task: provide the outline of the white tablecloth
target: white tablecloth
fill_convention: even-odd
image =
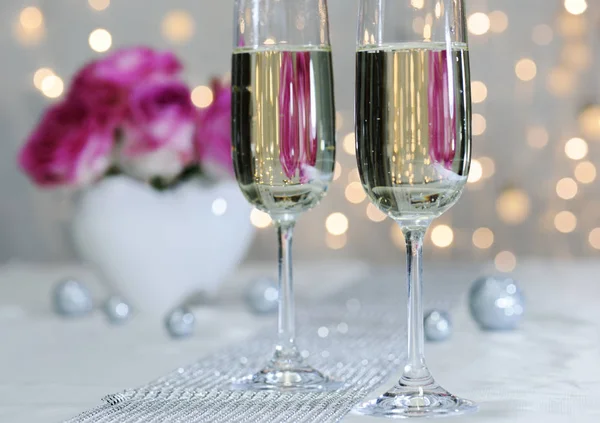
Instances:
[[[37,266],[14,263],[4,266],[0,273],[0,423],[60,422],[98,404],[100,398],[107,394],[142,385],[178,367],[252,335],[260,327],[271,323],[273,319],[251,316],[241,304],[238,288],[255,275],[272,274],[272,265],[250,265],[240,271],[225,288],[218,303],[197,309],[197,331],[193,338],[175,342],[166,336],[157,319],[140,315],[123,327],[109,326],[100,312],[83,319],[65,321],[51,312],[49,299],[52,284],[69,274],[89,281],[93,278],[81,268],[65,266]],[[485,333],[478,330],[468,315],[466,304],[461,304],[453,313],[455,332],[451,342],[428,345],[427,354],[430,367],[440,383],[455,394],[480,402],[481,410],[478,414],[453,420],[468,423],[549,423],[558,422],[597,423],[600,419],[600,372],[600,263],[586,262],[565,263],[547,262],[530,262],[520,265],[516,274],[528,297],[527,319],[519,331],[504,333]],[[361,264],[334,263],[316,265],[300,264],[297,268],[300,297],[322,297],[368,275],[369,269]],[[435,287],[445,273],[448,280],[470,280],[481,274],[481,266],[432,265],[426,269],[427,286]],[[344,422],[356,423],[380,420],[349,415]],[[92,285],[97,298],[106,294],[100,286]],[[398,311],[403,313],[404,305],[399,303]],[[403,270],[398,269],[400,284]]]

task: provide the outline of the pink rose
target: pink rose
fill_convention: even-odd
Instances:
[[[213,162],[233,174],[233,163],[231,153],[231,87],[217,80],[212,80],[211,87],[214,97],[213,103],[208,107],[200,110],[198,114],[198,126],[196,134],[196,147],[200,162],[201,161]]]
[[[50,108],[19,154],[19,165],[29,177],[40,186],[49,187],[61,185],[82,186],[95,181],[105,174],[111,163],[111,153],[114,136],[114,127],[91,117],[88,109],[81,102],[73,101],[65,101]]]
[[[143,82],[148,79],[153,79],[159,77],[172,77],[177,76],[182,69],[182,65],[173,53],[167,52],[158,52],[152,49],[145,47],[136,47],[119,50],[103,59],[93,62],[80,71],[93,79],[109,81],[123,88],[129,88]]]
[[[85,68],[76,76],[69,94],[69,99],[83,103],[87,108],[91,110],[96,118],[103,121],[121,121],[126,117],[127,107],[128,90],[111,81],[96,78],[92,76],[93,70],[90,68]]]
[[[172,53],[157,52],[151,49],[143,47],[137,47],[120,50],[105,58],[86,65],[75,77],[69,96],[82,100],[100,119],[123,119],[127,109],[129,92],[135,87],[152,79],[161,79],[174,77],[182,70],[182,65]]]
[[[132,90],[130,97],[128,117],[123,127],[124,140],[121,150],[121,163],[125,171],[133,176],[146,180],[156,177],[174,178],[195,159],[193,137],[195,129],[195,110],[191,100],[191,95],[187,86],[182,82],[171,80],[156,80],[141,84]]]

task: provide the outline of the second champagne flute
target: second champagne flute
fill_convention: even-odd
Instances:
[[[263,370],[239,380],[232,386],[237,389],[311,391],[332,389],[338,386],[320,372],[305,364],[296,345],[291,246],[294,227],[300,214],[316,206],[324,196],[333,177],[335,162],[335,113],[332,64],[326,0],[235,0],[235,42],[232,63],[232,128],[233,160],[238,183],[247,200],[257,208],[271,216],[277,229],[279,245],[279,307],[278,340],[273,357]]]
[[[406,239],[408,292],[408,353],[402,376],[396,385],[382,396],[359,407],[358,411],[363,414],[393,418],[446,416],[473,412],[478,408],[472,402],[454,396],[436,383],[425,362],[422,293],[422,248],[425,234],[432,221],[451,208],[459,199],[467,181],[471,157],[471,110],[469,60],[463,0],[361,0],[360,19],[358,35],[356,104],[357,160],[362,183],[372,202],[400,225]]]

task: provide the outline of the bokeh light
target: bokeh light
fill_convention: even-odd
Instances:
[[[581,42],[567,44],[563,49],[561,56],[564,63],[565,63],[572,68],[578,70],[583,70],[587,69],[590,65],[592,61],[592,53],[588,45]]]
[[[544,127],[538,126],[534,126],[527,129],[527,141],[529,145],[533,148],[538,149],[542,149],[548,144],[549,140],[549,136],[548,132]]]
[[[334,172],[333,180],[336,181],[341,177],[343,170],[343,169],[340,163],[336,161]]]
[[[517,261],[516,257],[513,252],[507,251],[503,251],[498,253],[495,259],[495,266],[498,271],[506,273],[512,272],[517,266]]]
[[[251,223],[256,227],[261,229],[269,227],[271,225],[272,221],[271,217],[266,213],[265,213],[255,208],[251,211],[250,217]]]
[[[503,11],[497,10],[489,13],[490,27],[490,31],[496,33],[501,33],[505,31],[508,27],[509,22],[508,17]]]
[[[351,182],[346,188],[345,192],[345,196],[348,201],[353,204],[359,204],[363,202],[366,198],[366,194],[363,188],[361,183],[357,182]]]
[[[587,107],[580,113],[579,118],[579,125],[582,132],[585,136],[596,139],[600,139],[600,105],[595,104]]]
[[[564,0],[564,4],[565,10],[573,15],[579,15],[583,13],[587,10],[588,5],[586,0]]]
[[[100,28],[91,32],[89,39],[89,44],[92,50],[100,53],[108,51],[112,45],[112,37],[110,33],[105,29]]]
[[[557,24],[559,33],[564,37],[569,38],[578,38],[583,36],[587,32],[588,26],[587,20],[583,17],[570,14],[564,13],[559,16]]]
[[[191,94],[191,98],[194,105],[199,108],[204,108],[208,107],[213,103],[214,99],[214,95],[210,87],[206,86],[197,86],[192,90]]]
[[[487,97],[488,93],[487,86],[481,81],[473,81],[471,86],[472,92],[472,99],[473,103],[480,103],[484,102]]]
[[[475,113],[472,117],[472,125],[473,135],[477,136],[481,135],[485,132],[487,127],[487,123],[486,119],[483,115]]]
[[[482,249],[490,249],[494,242],[494,234],[492,230],[488,228],[483,227],[476,230],[473,234],[472,241],[475,247]]]
[[[477,35],[482,35],[488,32],[490,29],[491,24],[490,19],[485,13],[477,12],[470,15],[467,22],[468,24],[468,29],[472,34]]]
[[[535,63],[532,59],[527,58],[523,58],[517,62],[515,68],[515,72],[518,78],[523,81],[530,81],[534,79],[537,74],[537,67]]]
[[[174,43],[179,44],[185,43],[193,37],[195,30],[195,24],[193,18],[187,11],[181,10],[171,10],[164,18],[162,22],[161,29],[163,36],[168,40]]]
[[[393,242],[397,247],[401,249],[405,249],[406,245],[404,235],[399,225],[395,223],[392,226],[390,234]]]
[[[431,233],[431,239],[433,244],[437,247],[442,248],[446,248],[451,246],[454,240],[454,234],[453,229],[446,225],[439,225],[434,227]]]
[[[21,11],[19,19],[21,26],[26,30],[35,30],[41,28],[44,22],[44,18],[42,12],[36,7],[26,7]]]
[[[481,180],[483,176],[483,169],[481,163],[477,160],[472,160],[471,165],[470,171],[468,179],[468,183],[475,183]]]
[[[571,200],[577,195],[578,191],[578,186],[575,180],[571,178],[563,178],[557,183],[556,188],[556,192],[559,197],[565,200]]]
[[[90,7],[97,11],[102,11],[106,9],[110,6],[110,0],[88,0]]]
[[[343,213],[335,212],[327,217],[325,225],[328,232],[332,235],[338,236],[344,234],[348,231],[349,226],[349,222],[347,217]]]
[[[586,141],[580,138],[571,138],[565,145],[565,153],[567,157],[573,160],[580,160],[586,157],[588,153],[588,146]]]
[[[494,160],[488,157],[480,157],[477,161],[481,164],[482,170],[482,174],[483,178],[488,178],[492,177],[495,173],[495,164]]]
[[[553,40],[554,36],[554,32],[552,28],[548,25],[544,24],[540,24],[533,28],[532,39],[536,45],[544,46],[550,44]]]
[[[442,15],[444,8],[442,1],[441,0],[437,2],[434,9],[435,16],[439,19]]]
[[[343,140],[343,149],[347,154],[351,155],[355,155],[355,136],[354,132],[351,132],[346,135]]]
[[[49,75],[42,80],[40,89],[45,96],[49,98],[54,99],[59,97],[63,94],[64,90],[64,82],[59,76],[55,75]]]
[[[421,9],[425,6],[424,5],[425,0],[411,0],[411,4],[414,8]]]
[[[594,249],[599,250],[600,250],[600,228],[594,228],[589,234],[588,240],[590,244]]]
[[[518,189],[512,188],[504,191],[498,198],[496,204],[496,210],[501,220],[505,223],[511,225],[518,225],[525,221],[529,215],[530,209],[530,201],[529,197],[525,191]]]
[[[424,27],[423,30],[423,38],[426,40],[431,40],[432,26],[431,24],[426,22]]]
[[[549,91],[553,94],[560,97],[568,94],[572,92],[574,88],[575,84],[575,80],[572,74],[567,70],[561,67],[559,67],[550,71],[547,78],[547,86]]]
[[[589,184],[595,181],[597,175],[597,171],[595,165],[589,161],[579,162],[575,169],[575,178],[581,183],[585,184]]]
[[[37,89],[41,90],[44,79],[50,76],[54,76],[54,71],[52,69],[48,68],[39,68],[35,73],[33,77],[33,81],[34,85]]]
[[[554,222],[555,228],[562,233],[571,233],[576,229],[577,225],[577,218],[572,212],[568,211],[562,211],[555,215]]]
[[[367,206],[366,213],[368,218],[372,221],[377,223],[382,222],[387,218],[386,214],[385,214],[379,210],[376,206],[371,203],[370,202]]]

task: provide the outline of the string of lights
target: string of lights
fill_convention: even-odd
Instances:
[[[578,133],[555,133],[552,126],[542,119],[531,119],[522,135],[522,147],[544,157],[555,155],[561,170],[551,182],[549,187],[541,186],[535,194],[517,182],[498,187],[497,177],[500,168],[507,165],[504,160],[491,154],[481,155],[476,145],[485,143],[493,118],[491,105],[494,94],[491,81],[485,75],[475,74],[472,83],[474,154],[466,196],[487,194],[495,215],[480,214],[471,227],[456,227],[452,223],[455,210],[436,222],[429,232],[428,241],[435,247],[431,253],[440,255],[476,253],[494,260],[497,269],[502,272],[512,272],[518,264],[518,254],[503,234],[506,228],[518,228],[526,224],[543,234],[551,233],[563,235],[576,234],[578,242],[586,245],[576,251],[591,255],[600,249],[600,229],[596,215],[587,205],[589,190],[597,179],[597,168],[591,157],[593,148],[590,142],[600,139],[600,104],[579,104],[579,112],[569,118],[575,121]],[[529,33],[530,53],[519,55],[514,62],[514,74],[520,91],[515,98],[537,99],[537,93],[542,89],[557,102],[565,101],[578,93],[579,81],[594,66],[590,39],[594,8],[585,0],[556,0],[545,2],[550,7],[556,7],[555,20],[546,22],[532,21]],[[351,243],[361,243],[361,238],[353,234],[353,227],[374,224],[389,226],[389,243],[403,249],[405,244],[400,230],[367,200],[354,164],[355,144],[352,113],[343,110],[336,115],[339,138],[338,158],[331,191],[338,193],[334,203],[328,199],[329,209],[321,221],[324,236],[310,242],[321,242],[324,248],[331,250],[344,250]],[[472,44],[477,45],[505,35],[511,28],[511,13],[502,9],[503,1],[481,0],[469,12],[467,22]],[[14,36],[24,46],[38,45],[46,35],[46,17],[38,6],[27,6],[21,10],[15,21]],[[197,29],[193,15],[183,9],[170,11],[161,18],[160,30],[164,39],[175,45],[191,42]],[[42,96],[56,100],[65,94],[64,76],[41,63],[33,72],[32,84]],[[113,36],[107,28],[97,27],[90,30],[88,40],[90,50],[100,54],[113,49]],[[209,86],[199,85],[192,90],[192,102],[199,108],[207,107],[213,102],[213,94]],[[537,58],[533,51],[560,43],[562,47],[549,68]],[[250,217],[252,224],[261,231],[271,226],[270,216],[254,209]],[[88,0],[89,7],[99,14],[111,9],[111,0]],[[425,34],[431,30],[424,19],[418,17],[412,24],[412,31]],[[424,8],[424,0],[410,0],[414,8]],[[570,174],[563,172],[565,168],[572,169]],[[347,204],[339,204],[342,197]]]

